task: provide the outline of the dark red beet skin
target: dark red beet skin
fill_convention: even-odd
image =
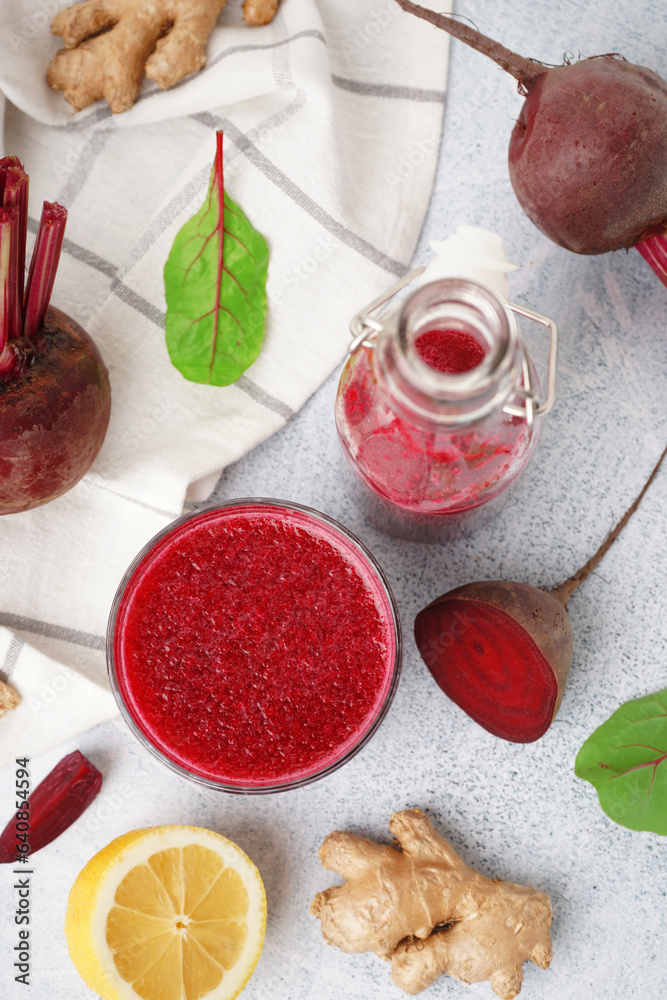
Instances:
[[[571,251],[592,255],[635,245],[651,228],[667,220],[667,83],[651,70],[608,54],[549,70],[537,76],[527,84],[527,96],[511,136],[509,151],[509,176],[517,198],[531,221],[548,237]]]
[[[35,341],[14,341],[23,354],[22,362],[14,372],[0,380],[0,514],[21,512],[48,502],[64,494],[84,476],[101,448],[110,417],[110,390],[107,370],[95,345],[89,336],[76,322],[54,307],[49,307],[43,328]]]

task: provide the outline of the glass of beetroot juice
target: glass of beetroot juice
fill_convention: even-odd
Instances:
[[[149,542],[129,568],[116,594],[110,617],[107,644],[109,678],[122,714],[139,741],[174,771],[212,789],[249,794],[273,792],[299,787],[335,771],[364,747],[385,717],[398,685],[401,663],[401,634],[397,608],[384,574],[368,550],[345,528],[322,513],[300,505],[279,500],[248,498],[207,507],[179,518]]]

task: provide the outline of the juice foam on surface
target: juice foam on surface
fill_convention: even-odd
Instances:
[[[444,374],[462,374],[471,370],[481,363],[486,353],[479,341],[469,333],[455,329],[438,329],[427,330],[415,339],[415,348],[420,357],[433,369]]]

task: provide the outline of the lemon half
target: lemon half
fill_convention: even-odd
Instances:
[[[135,830],[114,840],[88,862],[74,883],[68,901],[65,930],[70,957],[86,984],[105,1000],[233,1000],[249,980],[261,953],[266,923],[266,898],[261,878],[255,866],[236,844],[207,829],[185,826],[164,826]]]

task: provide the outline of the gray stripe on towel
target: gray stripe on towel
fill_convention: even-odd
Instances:
[[[10,643],[4,662],[0,671],[0,678],[6,682],[10,678],[17,663],[22,650],[25,644],[24,641],[15,636],[12,636]]]
[[[332,81],[337,88],[362,95],[431,103],[445,103],[445,92],[443,91],[387,84],[378,84],[353,80],[332,74]]]
[[[86,142],[69,177],[59,192],[57,200],[69,208],[81,191],[94,167],[98,158],[116,129],[105,126],[104,128],[93,130],[88,137]]]
[[[56,625],[31,618],[6,612],[0,612],[0,626],[24,631],[90,648],[103,650],[107,647],[105,637],[99,636],[62,626]]]

